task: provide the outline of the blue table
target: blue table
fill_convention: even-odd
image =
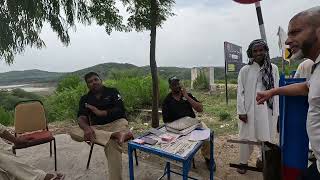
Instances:
[[[129,174],[130,180],[134,180],[134,174],[133,157],[132,152],[136,149],[152,154],[158,155],[158,156],[162,157],[176,161],[181,162],[183,166],[183,170],[182,174],[180,173],[175,172],[170,169],[170,162],[167,162],[165,168],[164,174],[158,179],[160,179],[166,175],[169,180],[170,178],[170,173],[172,173],[180,175],[183,177],[183,180],[187,180],[188,178],[196,180],[196,178],[190,177],[188,175],[191,165],[192,160],[197,151],[202,147],[203,141],[199,141],[195,146],[192,151],[191,151],[184,157],[183,157],[173,154],[154,148],[151,146],[149,146],[138,144],[132,141],[128,142],[128,146],[129,168]],[[210,180],[214,180],[214,172],[213,168],[214,164],[214,156],[213,158],[214,150],[214,134],[211,130],[210,137]]]

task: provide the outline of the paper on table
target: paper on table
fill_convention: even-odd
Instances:
[[[196,130],[192,131],[190,136],[189,139],[191,141],[199,141],[208,139],[210,136],[210,129],[206,129],[202,130]]]

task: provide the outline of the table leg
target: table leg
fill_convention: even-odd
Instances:
[[[188,180],[188,175],[191,165],[191,160],[190,160],[183,162],[183,174],[182,177],[183,175],[183,180]]]
[[[170,180],[170,172],[171,174],[170,170],[171,172],[170,162],[167,162],[166,165],[166,167],[167,179]]]
[[[214,160],[214,146],[213,141],[214,143],[214,137],[212,131],[210,134],[210,180],[214,180],[214,168],[213,168],[215,163]]]
[[[133,158],[132,153],[133,155],[133,149],[129,144],[128,146],[128,151],[129,165],[129,176],[130,180],[134,180],[134,175]]]

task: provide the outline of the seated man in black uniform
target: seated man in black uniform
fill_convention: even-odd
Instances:
[[[168,80],[171,91],[167,96],[164,101],[162,105],[162,111],[163,119],[164,123],[169,123],[181,118],[186,117],[190,117],[195,118],[196,116],[194,110],[198,112],[202,112],[203,111],[203,107],[201,103],[190,93],[187,93],[186,89],[182,87],[181,88],[180,81],[175,75]],[[206,164],[209,170],[210,156],[210,145],[209,141],[205,141],[202,148],[201,147],[201,152],[206,162]],[[203,122],[201,123],[203,128],[207,128],[207,127]],[[216,167],[214,164],[214,169],[215,171]]]
[[[78,115],[78,123],[80,128],[74,129],[70,134],[72,139],[79,141],[90,141],[105,146],[105,154],[108,160],[109,178],[111,180],[122,180],[122,143],[131,138],[132,138],[132,134],[128,129],[128,122],[126,119],[125,111],[122,99],[117,89],[104,86],[98,74],[94,72],[91,72],[85,75],[85,80],[90,91],[80,99]]]

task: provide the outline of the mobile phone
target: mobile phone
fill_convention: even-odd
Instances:
[[[158,141],[151,138],[145,137],[141,137],[143,138],[139,138],[145,142],[145,144],[154,145],[158,142]]]

